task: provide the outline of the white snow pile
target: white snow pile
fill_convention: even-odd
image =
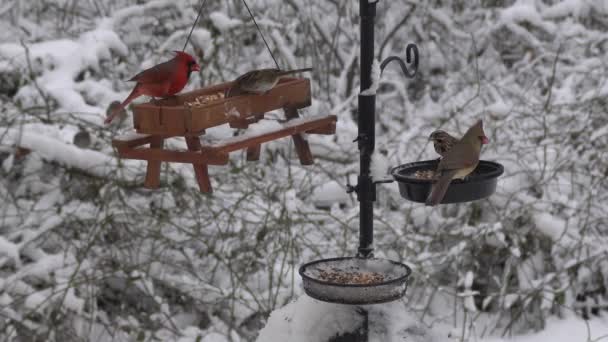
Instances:
[[[315,189],[313,193],[311,198],[316,207],[323,208],[328,208],[335,204],[345,204],[349,199],[348,195],[344,186],[337,182],[332,180],[323,184]]]
[[[64,112],[77,112],[92,113],[99,112],[99,108],[88,104],[85,96],[95,96],[97,101],[108,104],[113,98],[113,93],[99,84],[86,81],[76,81],[77,77],[88,69],[99,72],[101,61],[110,59],[113,53],[123,56],[127,55],[128,49],[115,32],[104,29],[96,29],[84,33],[76,40],[63,39],[23,45],[12,43],[6,43],[0,44],[0,70],[18,68],[26,76],[30,71],[35,77],[35,82],[21,88],[16,96],[24,106],[43,106],[43,96],[48,96],[58,103],[57,111]],[[94,123],[101,123],[101,118],[97,117]]]
[[[358,306],[321,302],[303,294],[295,301],[271,313],[266,325],[260,332],[256,342],[318,342],[327,341],[333,337],[355,332],[360,326],[364,318],[358,311]],[[443,341],[436,329],[432,330],[420,325],[417,319],[408,312],[406,306],[399,301],[383,304],[362,306],[368,313],[369,341],[401,341],[424,342]]]
[[[389,174],[389,162],[388,158],[378,151],[374,151],[371,157],[370,168],[370,173],[372,177],[372,180],[377,181],[381,180],[390,179],[391,177]]]
[[[209,18],[210,18],[214,26],[221,31],[226,31],[236,27],[242,24],[241,20],[233,18],[229,18],[225,13],[216,11],[209,14]]]
[[[18,146],[35,151],[48,161],[57,162],[67,167],[78,169],[84,172],[93,174],[99,177],[115,177],[119,161],[114,157],[101,152],[87,149],[82,149],[68,143],[60,141],[60,137],[52,137],[48,133],[53,130],[52,127],[45,127],[49,129],[40,129],[40,126],[28,125],[24,131],[20,131],[16,129],[9,129],[6,133],[5,142],[11,142],[14,146]],[[134,168],[139,163],[129,160],[122,162]],[[126,179],[135,177],[135,173],[128,172],[124,175]]]

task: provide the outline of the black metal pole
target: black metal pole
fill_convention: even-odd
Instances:
[[[360,174],[358,178],[357,193],[360,204],[360,231],[358,256],[367,258],[373,256],[373,205],[376,195],[376,189],[370,174],[370,164],[375,145],[375,94],[358,96],[358,147],[360,151]],[[360,0],[360,33],[361,37],[360,52],[360,90],[364,91],[372,86],[372,65],[374,58],[374,24],[377,0]]]

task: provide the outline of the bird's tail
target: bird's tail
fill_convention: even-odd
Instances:
[[[119,105],[115,107],[111,114],[107,116],[107,117],[104,122],[106,125],[111,123],[114,118],[118,115],[119,115],[122,110],[132,101],[136,98],[142,95],[140,89],[139,84],[134,87],[134,88],[127,98]]]
[[[279,76],[282,76],[296,73],[301,72],[306,72],[311,71],[314,69],[312,68],[301,68],[303,69],[298,69],[283,71],[279,72]]]
[[[443,199],[453,177],[456,173],[456,170],[451,170],[449,171],[442,171],[441,175],[437,181],[433,184],[430,192],[426,200],[426,205],[430,206],[434,206],[440,203]]]

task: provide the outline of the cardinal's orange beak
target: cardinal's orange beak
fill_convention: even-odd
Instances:
[[[489,143],[489,139],[485,136],[482,136],[480,137],[482,144],[487,144]]]
[[[196,62],[193,66],[192,64],[192,71],[200,71],[200,67]]]

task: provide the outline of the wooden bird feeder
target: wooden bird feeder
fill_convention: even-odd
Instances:
[[[208,171],[208,165],[224,165],[228,163],[228,156],[230,152],[247,149],[247,160],[258,160],[262,143],[291,136],[301,163],[308,166],[314,162],[308,143],[301,134],[335,134],[336,115],[324,115],[305,118],[299,118],[298,109],[310,106],[311,100],[310,83],[309,79],[283,78],[275,87],[265,94],[259,95],[242,95],[224,99],[223,93],[233,84],[230,82],[204,88],[165,99],[135,105],[133,110],[135,131],[115,138],[112,143],[121,158],[147,160],[147,169],[144,187],[157,188],[160,184],[160,168],[162,162],[192,163],[201,192],[212,192]],[[201,144],[200,136],[205,133],[205,129],[228,123],[232,128],[246,128],[251,124],[261,120],[266,112],[283,108],[287,120],[272,130],[255,133],[245,131],[243,135],[210,144]],[[185,137],[188,150],[168,150],[163,148],[164,140],[173,137]]]

